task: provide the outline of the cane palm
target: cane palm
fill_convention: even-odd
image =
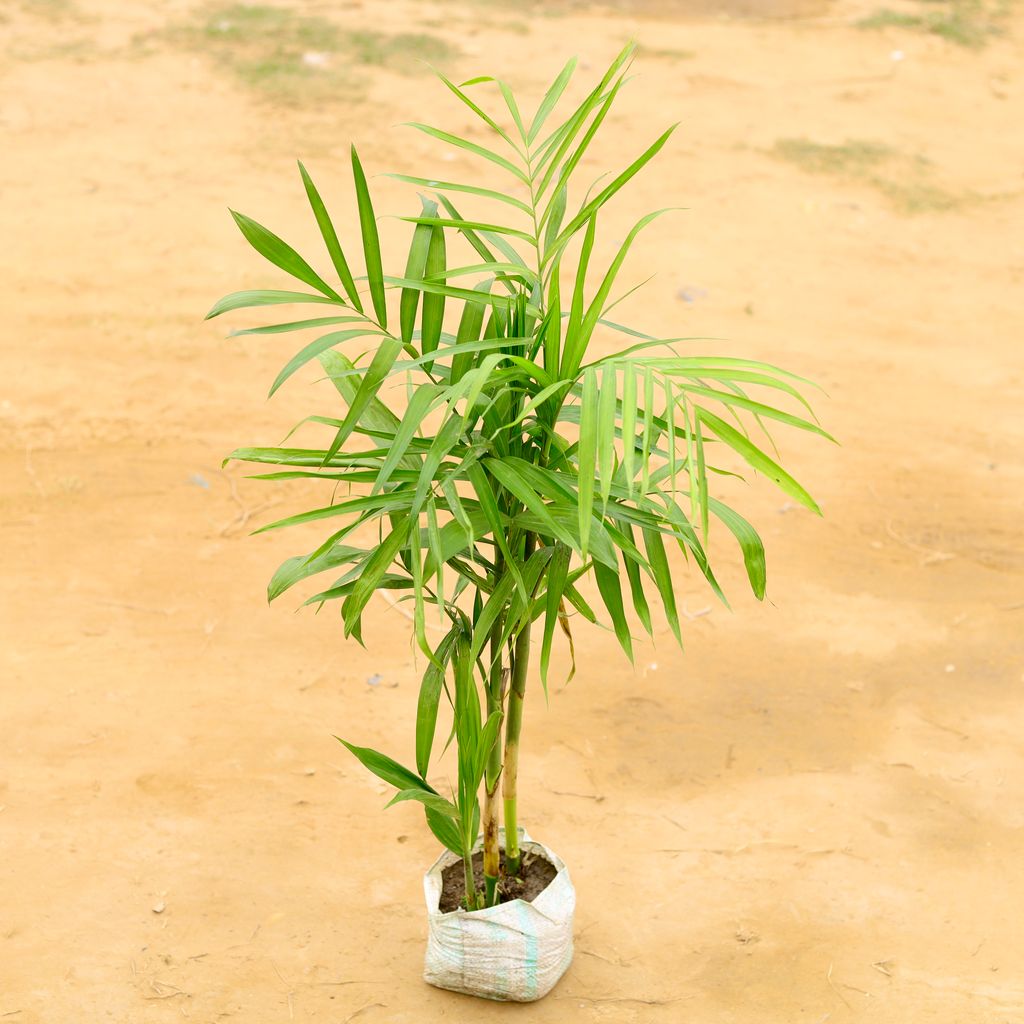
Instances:
[[[339,602],[345,635],[360,638],[363,613],[376,590],[396,591],[410,603],[416,638],[428,660],[418,702],[414,771],[375,751],[346,744],[368,768],[397,788],[396,800],[419,799],[436,836],[466,859],[483,818],[485,902],[496,899],[498,784],[503,775],[507,871],[518,871],[517,820],[518,749],[530,653],[539,636],[539,679],[546,688],[555,632],[570,636],[570,609],[593,623],[606,615],[621,647],[632,657],[632,618],[652,632],[651,600],[656,596],[677,639],[680,634],[668,548],[677,545],[721,598],[706,551],[709,523],[717,519],[738,541],[754,595],[765,595],[765,550],[753,526],[710,492],[720,456],[737,456],[815,512],[812,496],[751,437],[748,425],[774,422],[823,435],[799,389],[802,379],[773,366],[745,359],[679,354],[675,338],[653,337],[608,319],[619,271],[636,237],[659,213],[642,216],[603,269],[591,262],[602,209],[666,145],[670,128],[603,186],[578,197],[575,173],[622,86],[632,51],[628,46],[568,118],[549,125],[575,68],[568,63],[527,121],[507,85],[484,77],[459,86],[440,78],[494,138],[494,149],[418,123],[414,128],[487,162],[507,179],[508,191],[396,174],[424,190],[402,276],[385,274],[370,193],[355,149],[351,154],[365,276],[355,278],[316,187],[300,164],[305,189],[339,283],[331,285],[285,242],[247,217],[233,214],[242,232],[257,251],[311,290],[240,292],[219,301],[210,316],[243,307],[309,303],[332,308],[327,315],[238,332],[267,334],[328,328],[287,362],[270,391],[316,358],[341,395],[342,414],[310,417],[327,430],[321,448],[241,448],[229,458],[286,467],[262,479],[314,477],[349,486],[346,497],[268,525],[265,530],[323,520],[330,532],[315,550],[285,561],[270,582],[271,599],[307,577],[333,570],[341,574],[306,603]],[[450,693],[459,753],[458,797],[450,802],[427,783],[442,693]],[[492,117],[466,90],[489,83],[503,100],[508,117]],[[455,200],[494,206],[486,220],[463,217]],[[594,339],[625,337],[621,351],[595,356]],[[409,383],[407,403],[388,407],[394,380]],[[428,614],[447,623],[440,643],[429,642]],[[591,608],[582,580],[592,575],[602,610]],[[352,541],[370,526],[378,538],[364,547]],[[370,341],[365,355],[354,360],[342,350]],[[788,412],[771,397],[796,402]],[[453,241],[467,254],[452,258]],[[469,907],[478,899],[466,883]]]

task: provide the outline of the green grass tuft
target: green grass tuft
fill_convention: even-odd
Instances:
[[[875,179],[869,182],[881,191],[899,211],[908,214],[914,214],[950,211],[962,207],[972,197],[951,192],[938,186],[923,181],[901,182],[883,179]]]
[[[827,175],[861,183],[880,191],[895,209],[904,214],[917,214],[949,211],[960,207],[974,196],[949,191],[926,179],[930,171],[930,162],[923,157],[904,154],[886,144],[861,140],[849,140],[840,144],[826,144],[803,138],[778,139],[770,151],[771,155],[790,163],[809,173]]]
[[[638,54],[642,57],[646,58],[661,59],[674,62],[675,61],[693,59],[696,55],[695,51],[682,49],[664,48],[652,48],[642,45],[638,47]]]
[[[837,174],[859,176],[893,155],[893,150],[888,146],[878,143],[860,140],[848,140],[841,144],[823,144],[804,138],[784,138],[776,141],[772,151],[773,155],[792,163],[811,173],[822,174]]]
[[[425,65],[435,65],[453,59],[457,54],[451,45],[439,37],[423,33],[403,33],[392,35],[367,31],[356,31],[345,36],[346,46],[358,62],[365,65],[383,67],[402,73],[418,73],[425,69]]]
[[[939,37],[964,48],[979,49],[1004,31],[1003,23],[1006,13],[1006,4],[989,5],[979,0],[919,0],[930,8],[917,13],[883,8],[855,23],[857,27],[869,30],[885,29],[890,27],[910,29]]]
[[[458,55],[456,49],[439,37],[423,33],[388,34],[365,30],[346,32],[337,23],[323,16],[302,14],[272,5],[236,3],[222,5],[204,12],[200,21],[172,29],[165,35],[178,44],[203,53],[269,100],[288,105],[310,105],[350,98],[359,89],[358,67],[379,67],[404,74],[417,74],[428,70],[428,64],[444,64]]]

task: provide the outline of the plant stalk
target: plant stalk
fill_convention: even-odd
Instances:
[[[465,906],[467,911],[473,911],[479,909],[472,860],[472,854],[470,850],[465,850],[463,857],[465,888]]]
[[[505,865],[507,875],[517,876],[521,869],[521,853],[519,845],[517,810],[517,788],[519,749],[527,671],[529,662],[531,625],[529,618],[515,640],[511,668],[511,678],[506,715],[505,745],[502,774],[505,834]],[[527,534],[525,541],[525,552],[524,563],[532,555],[535,544],[535,535]]]
[[[483,845],[484,905],[490,908],[498,903],[498,886],[500,870],[500,853],[498,839],[498,788],[502,770],[500,733],[488,754],[484,778],[485,796],[482,817]],[[492,628],[490,641],[491,657],[490,673],[487,688],[487,714],[501,713],[504,703],[504,671],[501,639],[504,626],[504,615],[499,615]],[[497,572],[502,571],[500,558]]]

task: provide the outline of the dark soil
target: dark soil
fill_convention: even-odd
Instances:
[[[504,850],[500,856],[499,903],[505,903],[518,898],[530,903],[547,887],[557,874],[555,867],[542,856],[523,850],[520,875],[512,877],[506,875]],[[441,912],[446,913],[464,906],[465,884],[463,860],[461,859],[442,870],[443,884],[439,907]],[[473,857],[474,876],[477,889],[483,891],[483,852],[476,852]]]

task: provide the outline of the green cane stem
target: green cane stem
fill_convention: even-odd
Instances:
[[[500,852],[498,838],[498,789],[502,768],[500,734],[488,753],[484,779],[485,795],[482,817],[483,841],[483,868],[485,891],[485,907],[495,906],[499,898],[497,890],[500,871]],[[503,711],[503,650],[501,640],[504,623],[504,615],[499,615],[491,631],[490,643],[492,659],[486,693],[488,718],[492,713]],[[496,575],[500,576],[504,562],[499,558],[496,568]]]

